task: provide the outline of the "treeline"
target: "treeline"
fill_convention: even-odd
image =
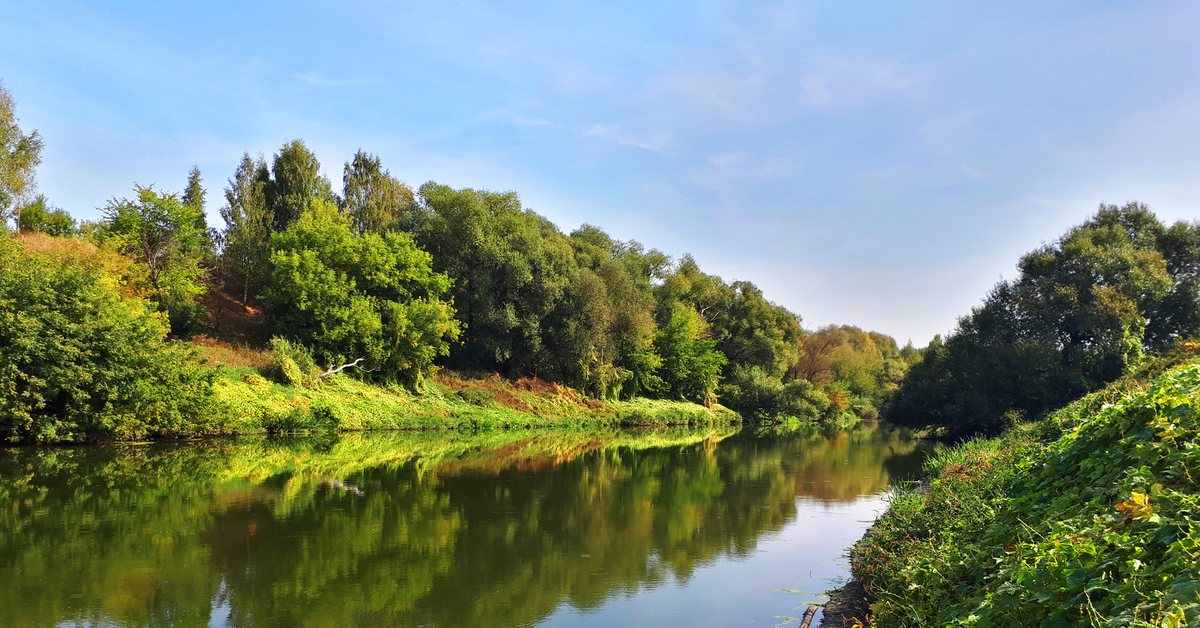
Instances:
[[[1021,257],[1017,278],[1000,282],[970,314],[960,319],[956,330],[945,339],[937,338],[923,351],[923,358],[905,378],[887,414],[890,421],[905,425],[938,425],[957,433],[998,432],[1019,420],[1032,419],[1117,379],[1142,360],[1147,352],[1159,351],[1200,332],[1200,223],[1179,222],[1167,227],[1143,204],[1132,202],[1123,206],[1103,205],[1095,215],[1060,238]]]
[[[318,364],[334,367],[362,359],[349,372],[371,380],[395,382],[419,391],[435,365],[470,373],[497,373],[508,378],[535,377],[567,385],[597,399],[659,398],[725,405],[753,420],[874,418],[918,355],[910,346],[905,354],[891,338],[849,327],[832,327],[805,334],[799,316],[767,300],[756,285],[704,273],[690,255],[675,259],[633,241],[623,242],[588,224],[568,234],[521,204],[518,195],[427,183],[415,191],[384,169],[379,158],[359,150],[344,166],[340,187],[324,176],[316,156],[299,140],[288,142],[268,160],[245,155],[224,188],[221,229],[210,228],[205,219],[208,194],[196,168],[181,195],[136,185],[132,197],[109,200],[99,221],[79,224],[41,195],[7,205],[20,232],[79,237],[134,261],[113,278],[128,298],[142,298],[164,317],[171,336],[185,340],[200,332],[220,338],[226,332],[202,304],[207,291],[263,308],[258,344],[279,336],[307,372],[289,378],[295,383],[314,382]]]

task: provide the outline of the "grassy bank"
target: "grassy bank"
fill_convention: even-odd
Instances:
[[[337,429],[345,431],[415,429],[485,430],[489,429],[588,428],[643,426],[699,426],[740,424],[741,416],[720,406],[710,408],[686,402],[640,399],[625,401],[604,401],[581,398],[573,389],[533,378],[524,378],[513,382],[494,376],[468,377],[443,371],[430,379],[423,393],[415,393],[399,386],[371,384],[339,374],[308,385],[286,385],[263,377],[264,368],[253,366],[254,360],[243,355],[239,360],[224,355],[221,376],[215,384],[216,399],[230,412],[224,427],[227,431],[245,434]],[[217,348],[205,351],[214,356],[224,350]]]
[[[1067,626],[1200,626],[1200,576],[1195,569],[1200,553],[1200,360],[1194,359],[1163,373],[1164,359],[1146,366],[1141,372],[1075,402],[1039,422],[1016,426],[1001,438],[971,441],[936,455],[926,466],[928,481],[895,492],[890,507],[866,537],[852,549],[852,569],[874,599],[870,624],[881,626]]]

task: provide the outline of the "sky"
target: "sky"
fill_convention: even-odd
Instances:
[[[343,165],[361,147],[414,189],[425,182],[519,193],[524,204],[568,232],[586,223],[677,257],[690,252],[705,272],[757,284],[769,299],[799,314],[806,328],[849,323],[921,345],[946,332],[1001,279],[1015,277],[1017,258],[1088,218],[1101,203],[1145,202],[1166,222],[1200,218],[1200,3],[1179,1],[841,2],[788,1],[523,2],[68,2],[9,2],[0,25],[0,78],[15,100],[22,129],[39,131],[45,142],[37,190],[78,218],[96,219],[108,199],[132,196],[134,183],[180,192],[193,164],[204,174],[210,223],[219,226],[222,191],[244,152],[269,158],[287,141],[302,137],[337,187]]]

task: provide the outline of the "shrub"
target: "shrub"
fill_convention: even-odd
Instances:
[[[0,439],[12,442],[45,442],[144,437],[150,435],[176,435],[219,429],[223,415],[212,394],[214,370],[202,364],[189,344],[162,341],[167,333],[162,320],[143,301],[122,298],[99,264],[28,254],[19,243],[5,238],[0,241]]]
[[[317,381],[319,372],[310,350],[300,343],[294,343],[282,337],[272,337],[271,342],[273,365],[271,371],[271,376],[280,383],[300,387],[311,386]]]

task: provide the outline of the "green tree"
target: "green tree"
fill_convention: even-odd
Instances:
[[[316,357],[334,366],[363,357],[374,376],[420,389],[424,376],[437,356],[448,354],[449,343],[460,335],[451,304],[440,299],[450,288],[450,278],[432,271],[430,255],[417,248],[408,234],[396,233],[357,235],[346,218],[331,202],[317,201],[288,228],[272,237],[272,280],[261,295],[268,317],[280,334],[291,337],[313,349]]]
[[[320,173],[320,164],[316,157],[299,138],[285,144],[273,158],[270,180],[265,187],[265,201],[272,218],[272,231],[277,232],[284,231],[317,201],[333,201],[334,197],[330,182]]]
[[[48,207],[48,201],[44,195],[38,195],[32,201],[21,206],[18,212],[18,229],[22,232],[33,232],[56,236],[69,236],[76,235],[79,230],[75,220],[64,209]]]
[[[101,240],[133,258],[147,269],[147,280],[152,300],[168,314],[172,333],[182,337],[194,332],[204,309],[195,299],[206,290],[202,279],[205,272],[202,265],[204,235],[197,227],[196,207],[182,204],[177,195],[157,192],[151,187],[135,186],[136,199],[112,199],[104,209],[104,222],[100,232]]]
[[[415,208],[415,196],[409,187],[382,168],[379,157],[358,150],[350,162],[345,163],[343,178],[343,195],[340,200],[341,209],[350,216],[355,229],[360,233],[382,233],[391,229],[412,230],[411,215]]]
[[[36,168],[40,164],[43,141],[36,130],[24,135],[18,124],[18,119],[15,114],[15,104],[11,95],[0,81],[0,221],[7,221],[9,214],[14,206],[33,190]]]
[[[0,437],[9,442],[48,442],[93,439],[132,438],[203,431],[218,425],[222,414],[212,398],[213,371],[199,364],[193,352],[183,344],[162,342],[166,331],[156,315],[139,300],[122,298],[116,291],[116,279],[106,276],[102,265],[84,260],[67,261],[27,253],[12,239],[0,239],[0,366]]]
[[[659,331],[655,344],[662,363],[659,374],[666,386],[669,395],[680,399],[708,405],[715,402],[715,392],[720,379],[721,370],[728,360],[715,348],[716,342],[705,338],[708,326],[700,314],[686,304],[676,303],[667,322]]]
[[[215,239],[214,232],[208,228],[205,204],[207,193],[203,185],[201,174],[198,166],[193,166],[188,175],[188,179],[180,202],[189,208],[196,216],[195,228],[202,236],[202,247],[207,256],[211,256],[214,252],[213,248]]]
[[[1190,244],[1194,227],[1182,223],[1167,231],[1143,203],[1129,203],[1122,207],[1104,204],[1096,214],[1052,244],[1044,246],[1020,258],[1018,279],[999,283],[979,307],[960,320],[957,329],[939,347],[927,349],[920,363],[912,367],[889,413],[889,419],[905,424],[939,424],[965,431],[996,431],[1013,415],[1035,416],[1112,381],[1141,359],[1143,351],[1195,333],[1197,318],[1193,259]]]
[[[242,303],[246,302],[267,281],[271,228],[274,219],[267,206],[265,191],[270,179],[267,165],[263,159],[254,160],[245,153],[233,177],[229,181],[224,193],[227,204],[219,211],[226,226],[221,238],[222,245],[221,264],[224,273],[242,285]]]
[[[559,333],[570,333],[564,302],[578,269],[570,242],[550,221],[522,207],[517,194],[455,189],[429,182],[419,189],[423,214],[416,234],[419,245],[433,255],[434,270],[448,274],[454,281],[451,296],[465,328],[461,347],[452,352],[447,363],[458,368],[498,372],[511,376],[538,376],[564,382],[580,368],[576,342],[560,347],[550,318],[555,314]]]

